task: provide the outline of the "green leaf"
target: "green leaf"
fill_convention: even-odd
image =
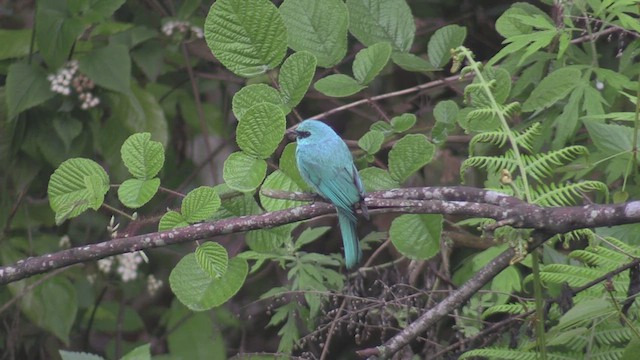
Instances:
[[[375,154],[380,150],[381,146],[384,141],[384,135],[381,131],[375,130],[370,130],[361,137],[358,141],[358,146],[369,154]]]
[[[276,170],[267,177],[261,189],[270,189],[281,190],[291,192],[299,192],[303,190],[288,176],[280,170]],[[306,204],[306,202],[271,198],[260,193],[260,200],[265,210],[270,211],[275,211],[300,206]]]
[[[98,85],[110,90],[126,94],[131,94],[131,61],[127,47],[116,44],[112,44],[91,51],[78,59],[79,67],[80,71],[86,75]]]
[[[640,352],[640,341],[636,338],[629,341],[629,343],[624,347],[624,351],[620,360],[634,360]]]
[[[293,108],[302,100],[310,85],[314,75],[317,62],[315,56],[308,52],[304,51],[295,53],[290,56],[286,59],[281,67],[278,79],[282,96],[282,100],[289,108]]]
[[[215,242],[208,241],[197,247],[195,253],[196,260],[201,269],[203,270],[213,278],[217,279],[224,275],[228,267],[228,254],[225,248],[221,245]]]
[[[399,133],[405,132],[414,126],[417,120],[416,116],[410,113],[406,113],[401,115],[393,117],[391,120],[391,125],[394,132]]]
[[[367,46],[370,46],[376,43],[385,42],[392,44],[394,50],[401,52],[408,52],[413,42],[415,34],[415,25],[411,10],[405,0],[348,0],[347,5],[349,12],[349,30],[360,42]]]
[[[316,240],[321,236],[325,234],[332,227],[326,226],[321,227],[313,228],[308,228],[303,231],[298,237],[295,243],[295,249],[300,250],[303,246],[312,242]]]
[[[428,54],[429,60],[434,67],[441,68],[448,63],[451,58],[451,50],[456,48],[462,45],[466,37],[466,28],[458,25],[447,25],[437,30],[430,39],[428,45]]]
[[[121,156],[124,164],[133,176],[140,179],[150,179],[156,176],[162,168],[164,164],[164,149],[161,143],[156,141],[151,141],[151,134],[146,132],[131,135],[123,144],[121,148]]]
[[[9,119],[13,119],[18,114],[28,109],[41,104],[55,95],[50,88],[51,85],[47,79],[47,75],[40,67],[28,65],[23,63],[14,63],[8,67],[6,82],[6,100]]]
[[[71,4],[78,6],[71,11],[82,14],[82,20],[87,24],[101,22],[108,18],[124,4],[125,0],[90,0],[86,1],[81,1],[71,2]]]
[[[302,189],[306,191],[310,189],[310,188],[302,178],[298,169],[296,160],[295,155],[297,144],[296,142],[291,142],[285,146],[280,158],[279,163],[279,169],[290,178]]]
[[[452,100],[444,100],[446,101],[441,101],[434,107],[433,114],[436,121],[447,124],[455,124],[457,116],[459,109],[458,105]]]
[[[183,216],[179,212],[173,211],[169,211],[163,215],[159,222],[158,231],[162,231],[169,230],[177,228],[189,226],[189,224]]]
[[[248,270],[247,262],[243,259],[236,257],[229,260],[227,270],[220,278],[213,278],[198,265],[195,254],[191,253],[183,257],[170,274],[169,281],[172,290],[176,296],[185,306],[194,311],[204,311],[223,304],[238,292],[244,283]]]
[[[369,84],[382,70],[387,64],[391,54],[392,49],[389,43],[384,42],[382,43],[377,43],[359,51],[356,55],[353,65],[353,71],[354,77],[360,84],[365,85]]]
[[[247,245],[254,251],[261,253],[272,253],[277,252],[281,249],[283,244],[290,242],[291,236],[291,232],[294,226],[293,224],[288,224],[286,225],[280,226],[270,229],[264,229],[251,231],[247,233],[246,240]]]
[[[525,23],[521,17],[524,16],[530,17],[534,15],[539,15],[548,16],[540,9],[528,3],[519,2],[519,3],[514,4],[508,9],[497,19],[495,24],[496,30],[499,34],[506,38],[508,38],[519,35],[526,35],[531,34],[532,26]]]
[[[157,192],[160,185],[160,178],[145,179],[133,178],[134,179],[129,179],[123,182],[118,189],[118,199],[126,206],[133,209],[140,208],[153,198],[153,197]]]
[[[440,249],[440,237],[442,230],[442,226],[443,216],[439,214],[430,214],[426,215],[420,214],[406,214],[394,219],[389,230],[389,235],[395,247],[405,256],[411,259],[426,260],[436,255]]]
[[[434,67],[430,62],[422,58],[410,53],[393,53],[391,57],[393,62],[401,68],[407,71],[416,72],[428,72],[438,70],[438,68]]]
[[[183,200],[181,207],[181,212],[187,222],[192,223],[203,221],[212,217],[219,208],[221,204],[220,198],[216,191],[213,187],[205,186],[201,186],[189,192]]]
[[[253,106],[264,102],[279,106],[285,115],[290,112],[290,108],[285,105],[281,94],[277,89],[265,84],[252,84],[242,88],[234,96],[232,102],[232,110],[237,120],[240,122],[247,110]]]
[[[333,97],[346,97],[354,94],[365,88],[354,79],[344,74],[333,74],[319,80],[314,84],[314,88],[325,95]]]
[[[554,104],[558,101],[566,97],[581,81],[581,73],[578,69],[565,67],[557,70],[545,77],[532,92],[530,96],[522,106],[522,111],[527,112],[542,110]]]
[[[104,358],[100,356],[97,355],[84,352],[74,352],[62,350],[58,350],[60,356],[62,360],[104,360]]]
[[[276,149],[282,140],[286,130],[286,121],[283,113],[278,106],[268,103],[260,103],[249,108],[244,115],[242,121],[240,121],[236,130],[236,140],[240,148],[245,152],[256,157],[265,158],[271,155]]]
[[[223,177],[226,183],[231,188],[243,192],[250,192],[255,190],[262,182],[266,175],[267,165],[265,161],[249,155],[241,151],[230,155],[224,163],[223,173]]]
[[[51,207],[56,213],[56,223],[59,224],[65,219],[77,216],[89,208],[96,210],[101,206],[104,200],[104,196],[109,189],[109,179],[107,174],[103,168],[98,164],[91,160],[79,158],[72,158],[62,163],[51,176],[48,186],[48,196]]]
[[[33,29],[8,30],[4,29],[0,29],[0,44],[3,44],[0,48],[0,60],[23,57],[29,54],[30,50],[30,42]]]
[[[265,0],[218,0],[212,6],[206,19],[204,29],[206,42],[216,58],[227,68],[239,76],[250,77],[262,74],[278,66],[286,54],[287,44],[287,30],[280,14],[271,1]]]
[[[403,182],[413,173],[431,161],[435,151],[435,146],[429,142],[425,135],[418,134],[411,134],[405,136],[397,142],[389,153],[389,172],[392,178],[399,182]]]
[[[369,167],[360,171],[360,175],[364,185],[366,192],[370,192],[374,191],[391,189],[400,187],[400,183],[392,178],[388,171],[375,167]]]
[[[38,1],[36,12],[35,40],[41,54],[48,66],[52,69],[57,69],[62,66],[69,56],[74,43],[84,30],[84,26],[79,19],[72,18],[65,0]]]
[[[347,48],[347,40],[348,18],[347,8],[343,1],[339,0],[286,0],[280,7],[280,12],[287,28],[288,46],[297,51],[307,51],[314,55],[317,59],[318,66],[328,68],[337,64],[344,58]]]

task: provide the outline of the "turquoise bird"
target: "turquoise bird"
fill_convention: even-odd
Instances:
[[[303,179],[318,193],[336,207],[341,231],[347,268],[352,269],[359,263],[362,257],[362,253],[356,231],[357,222],[355,209],[355,205],[359,203],[364,216],[368,219],[368,212],[363,200],[365,193],[359,174],[353,162],[353,158],[346,144],[335,132],[331,127],[317,120],[309,119],[300,123],[294,131],[297,139],[296,160],[298,168]]]

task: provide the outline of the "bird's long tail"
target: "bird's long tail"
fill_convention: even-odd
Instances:
[[[353,269],[360,261],[362,257],[362,253],[356,231],[356,219],[354,214],[342,209],[338,208],[337,212],[342,236],[347,269]]]

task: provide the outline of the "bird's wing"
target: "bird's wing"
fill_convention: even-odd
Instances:
[[[353,214],[353,205],[360,200],[359,190],[353,177],[352,169],[348,169],[344,167],[333,167],[310,160],[306,162],[300,169],[303,176],[308,179],[318,192],[336,206],[348,211],[352,216],[355,221],[355,214]]]

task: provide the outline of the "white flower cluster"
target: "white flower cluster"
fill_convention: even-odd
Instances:
[[[186,21],[179,21],[175,20],[173,21],[169,21],[165,23],[162,27],[162,31],[165,35],[170,36],[175,32],[179,32],[183,34],[190,30],[193,35],[197,38],[203,38],[204,36],[202,28],[192,25]]]
[[[143,262],[143,258],[138,251],[137,252],[129,253],[121,254],[116,256],[119,263],[119,265],[116,270],[116,271],[120,276],[123,282],[127,282],[136,279],[138,275],[137,271],[139,264]]]
[[[101,259],[97,261],[98,269],[102,272],[106,274],[108,274],[111,270],[114,262],[114,258],[113,257],[109,257],[107,258]]]
[[[148,293],[152,296],[154,296],[163,285],[163,281],[159,279],[158,279],[152,274],[150,274],[147,279],[147,287]]]
[[[100,99],[93,94],[92,91],[95,86],[94,82],[85,75],[78,72],[79,63],[75,60],[71,60],[64,65],[56,74],[50,74],[47,78],[51,84],[51,90],[65,96],[69,96],[73,90],[78,94],[78,98],[81,102],[81,109],[86,110],[92,108],[100,104]]]

